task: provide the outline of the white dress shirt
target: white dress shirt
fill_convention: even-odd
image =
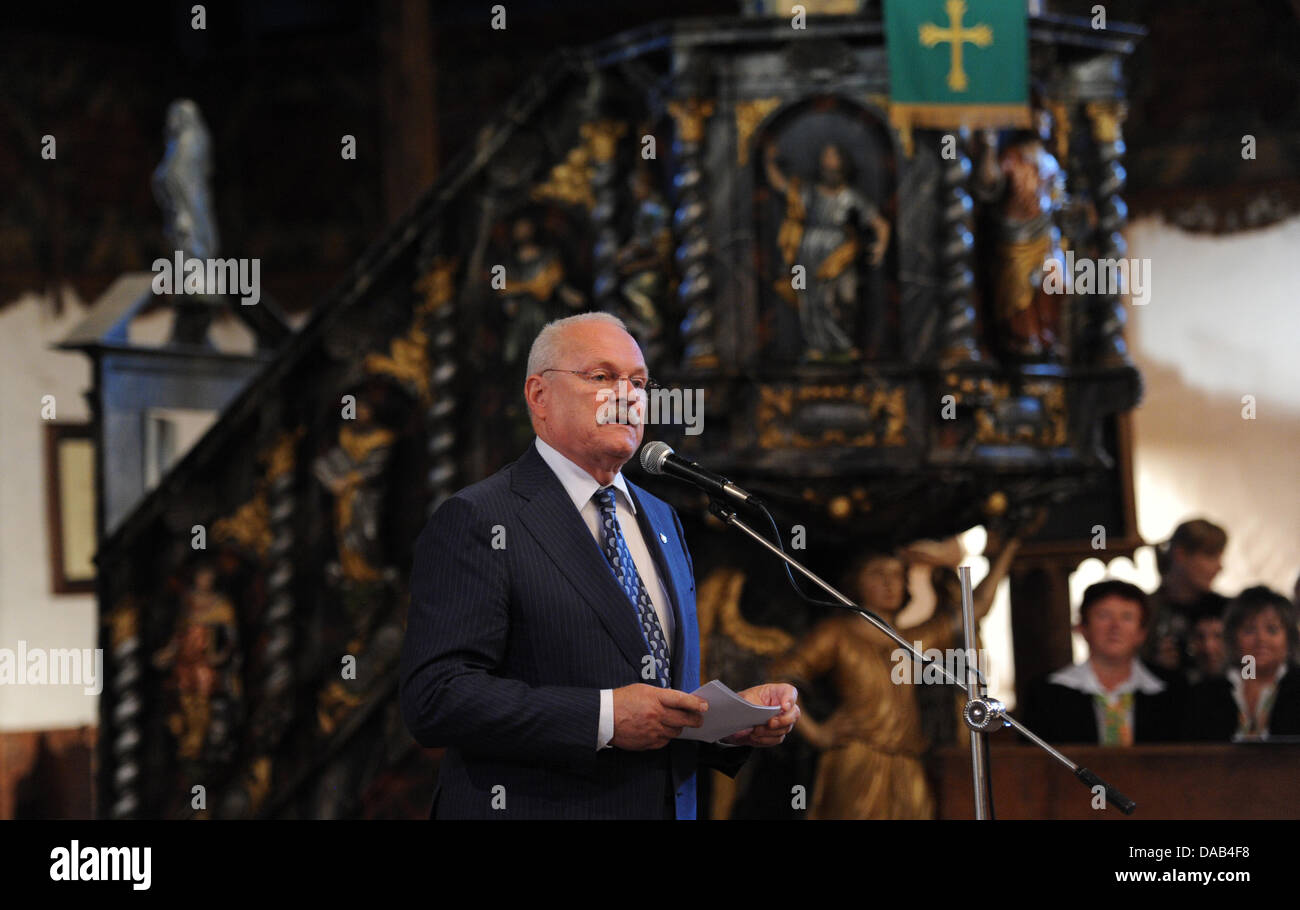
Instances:
[[[1097,677],[1090,661],[1069,666],[1056,671],[1048,677],[1049,681],[1093,696],[1100,695],[1112,706],[1122,695],[1132,692],[1147,694],[1157,694],[1165,689],[1165,684],[1154,675],[1135,656],[1129,676],[1112,690],[1105,690]],[[1105,707],[1094,701],[1093,706],[1097,724],[1099,743],[1105,727]],[[1128,708],[1126,720],[1128,727],[1134,731],[1135,703]]]
[[[1257,697],[1255,713],[1253,717],[1247,706],[1244,691],[1244,678],[1239,668],[1228,669],[1225,674],[1230,683],[1233,698],[1239,711],[1239,718],[1243,720],[1249,718],[1256,731],[1248,734],[1239,728],[1234,735],[1234,741],[1245,738],[1269,739],[1268,718],[1259,716],[1259,708],[1267,701],[1271,701],[1281,680],[1288,670],[1285,661],[1277,671],[1272,681],[1261,688]],[[1272,705],[1268,707],[1271,715]]]
[[[637,570],[656,611],[670,656],[675,623],[668,591],[646,544],[635,516],[636,508],[620,471],[611,483],[615,490],[615,506],[621,532]],[[534,440],[538,452],[559,480],[591,532],[598,547],[603,547],[600,525],[599,508],[591,497],[603,486],[585,470],[538,437]],[[601,689],[597,749],[608,748],[614,732],[613,689]],[[636,607],[629,601],[625,604],[635,618]]]

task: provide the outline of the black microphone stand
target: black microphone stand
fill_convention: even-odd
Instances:
[[[1011,726],[1066,767],[1089,789],[1103,788],[1106,804],[1113,805],[1126,815],[1132,814],[1137,805],[1087,768],[1076,764],[1007,713],[1002,702],[986,695],[977,660],[973,660],[975,630],[969,566],[958,568],[962,589],[963,621],[967,677],[963,684],[941,662],[931,661],[883,620],[870,611],[862,608],[738,518],[734,509],[726,501],[710,496],[710,511],[727,525],[740,531],[826,592],[842,607],[858,614],[901,646],[923,665],[933,664],[939,668],[947,682],[966,692],[968,699],[962,715],[970,731],[976,819],[992,819],[992,794],[987,735]]]

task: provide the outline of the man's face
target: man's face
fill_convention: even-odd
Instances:
[[[1189,638],[1189,649],[1199,669],[1206,674],[1218,673],[1225,658],[1224,646],[1223,623],[1222,618],[1212,617],[1203,617],[1196,622]]]
[[[636,394],[628,382],[619,383],[617,377],[648,377],[640,347],[629,334],[613,325],[594,322],[567,327],[562,337],[558,369],[605,373],[610,379],[602,384],[567,372],[548,372],[541,376],[529,377],[526,393],[539,433],[546,442],[582,466],[622,465],[635,453],[642,441],[644,429],[642,421],[632,422],[627,418]]]
[[[1213,553],[1188,551],[1178,547],[1173,550],[1173,559],[1180,565],[1188,580],[1198,590],[1209,591],[1214,579],[1222,569],[1222,553]]]
[[[1146,634],[1140,604],[1114,594],[1093,603],[1088,612],[1087,622],[1083,625],[1081,631],[1090,648],[1090,654],[1114,662],[1130,661],[1136,654],[1144,639]]]

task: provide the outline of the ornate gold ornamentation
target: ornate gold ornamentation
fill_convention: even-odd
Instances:
[[[272,759],[268,756],[258,756],[249,765],[242,785],[249,799],[249,815],[254,815],[258,810],[270,791],[271,779]]]
[[[432,403],[430,381],[432,366],[428,355],[429,319],[443,306],[449,302],[454,292],[455,261],[438,257],[431,269],[413,284],[413,289],[424,293],[424,300],[415,307],[411,323],[406,333],[391,339],[388,354],[373,352],[364,357],[363,368],[367,374],[390,376],[414,392],[425,407]]]
[[[760,398],[756,411],[756,421],[759,447],[767,449],[788,447],[801,448],[903,446],[906,441],[906,405],[905,390],[902,386],[890,387],[846,383],[831,385],[788,387],[759,386]],[[865,405],[873,418],[884,417],[885,425],[882,432],[871,430],[852,435],[842,428],[829,428],[816,437],[806,436],[790,428],[795,408],[800,402],[831,401]]]
[[[268,485],[279,477],[293,470],[295,462],[295,447],[305,431],[305,426],[281,432],[274,442],[259,454],[258,460],[266,466],[263,476],[258,482],[255,494],[229,515],[214,522],[213,535],[218,540],[231,541],[255,552],[264,559],[269,550],[271,539],[266,492]]]
[[[600,120],[580,125],[580,134],[594,161],[602,164],[612,160],[616,152],[618,140],[626,134],[628,128],[626,123],[613,120]]]
[[[239,506],[233,514],[216,522],[213,527],[215,539],[231,541],[255,552],[260,556],[265,557],[271,542],[268,513],[264,489],[258,492],[253,498]]]
[[[590,153],[585,147],[580,146],[571,150],[564,160],[553,167],[546,181],[533,187],[530,194],[532,199],[539,201],[557,201],[565,204],[584,207],[590,211],[594,206],[595,201],[591,186],[591,170]]]
[[[416,307],[416,315],[431,315],[451,300],[454,292],[454,279],[456,260],[438,256],[430,270],[416,280],[412,288],[423,293],[424,301]]]
[[[736,103],[735,111],[737,135],[737,162],[742,167],[747,165],[750,153],[750,139],[761,122],[781,104],[780,98],[767,98],[743,100]]]
[[[373,375],[386,375],[413,389],[422,402],[427,402],[430,394],[429,385],[431,367],[428,355],[428,336],[417,317],[405,335],[391,339],[388,354],[370,353],[364,358],[363,367],[366,373]]]
[[[1038,398],[1042,403],[1049,422],[1041,435],[1040,440],[1041,444],[1056,447],[1065,446],[1068,442],[1068,412],[1064,385],[1054,382],[1033,382],[1025,384],[1025,393]]]
[[[115,649],[124,642],[137,636],[138,632],[139,609],[137,601],[133,595],[126,595],[120,599],[105,617],[105,622],[110,628],[110,638],[111,646]]]
[[[1098,142],[1114,143],[1122,139],[1122,124],[1128,114],[1127,102],[1116,100],[1088,102],[1085,106],[1085,111],[1091,122],[1093,136]]]
[[[321,731],[327,735],[332,734],[349,714],[364,701],[364,697],[350,693],[340,680],[334,680],[319,693],[317,711],[318,725]]]
[[[1023,444],[1050,447],[1065,446],[1068,441],[1068,412],[1064,386],[1057,382],[1043,381],[1026,382],[1018,394],[1039,400],[1047,419],[1036,434],[1030,427],[1019,426],[1013,434],[998,426],[995,417],[997,404],[1011,397],[1010,384],[985,378],[968,387],[970,380],[964,381],[960,389],[954,387],[953,394],[958,402],[965,401],[974,405],[975,441],[980,444],[993,445]]]
[[[708,668],[708,657],[711,636],[717,632],[750,653],[764,657],[772,657],[785,652],[795,643],[793,637],[779,628],[759,626],[747,622],[740,610],[740,601],[746,578],[742,569],[724,566],[713,570],[700,583],[697,601],[698,609],[701,665]]]
[[[668,111],[675,121],[679,137],[683,142],[700,143],[703,139],[705,122],[715,111],[714,101],[691,98],[683,101],[670,101],[667,106]]]
[[[1063,166],[1068,166],[1069,141],[1071,126],[1068,106],[1065,102],[1054,100],[1048,100],[1045,105],[1051,114],[1055,127],[1054,144],[1056,156]]]
[[[292,431],[283,431],[265,455],[265,459],[267,467],[266,474],[267,482],[272,481],[293,469],[295,461],[295,448],[299,440],[305,431],[305,427],[299,427]]]
[[[592,188],[593,163],[603,163],[612,159],[616,150],[617,142],[627,131],[627,124],[619,121],[602,120],[583,124],[579,128],[580,140],[578,145],[569,151],[564,160],[553,167],[545,181],[532,187],[530,198],[539,201],[548,200],[584,207],[589,211],[594,208],[595,200]]]

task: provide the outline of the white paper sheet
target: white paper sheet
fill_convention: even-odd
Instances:
[[[782,709],[778,706],[759,706],[746,701],[724,684],[715,679],[690,694],[704,699],[710,706],[703,716],[703,725],[697,728],[691,727],[684,728],[678,739],[712,742],[741,731],[765,723]]]

